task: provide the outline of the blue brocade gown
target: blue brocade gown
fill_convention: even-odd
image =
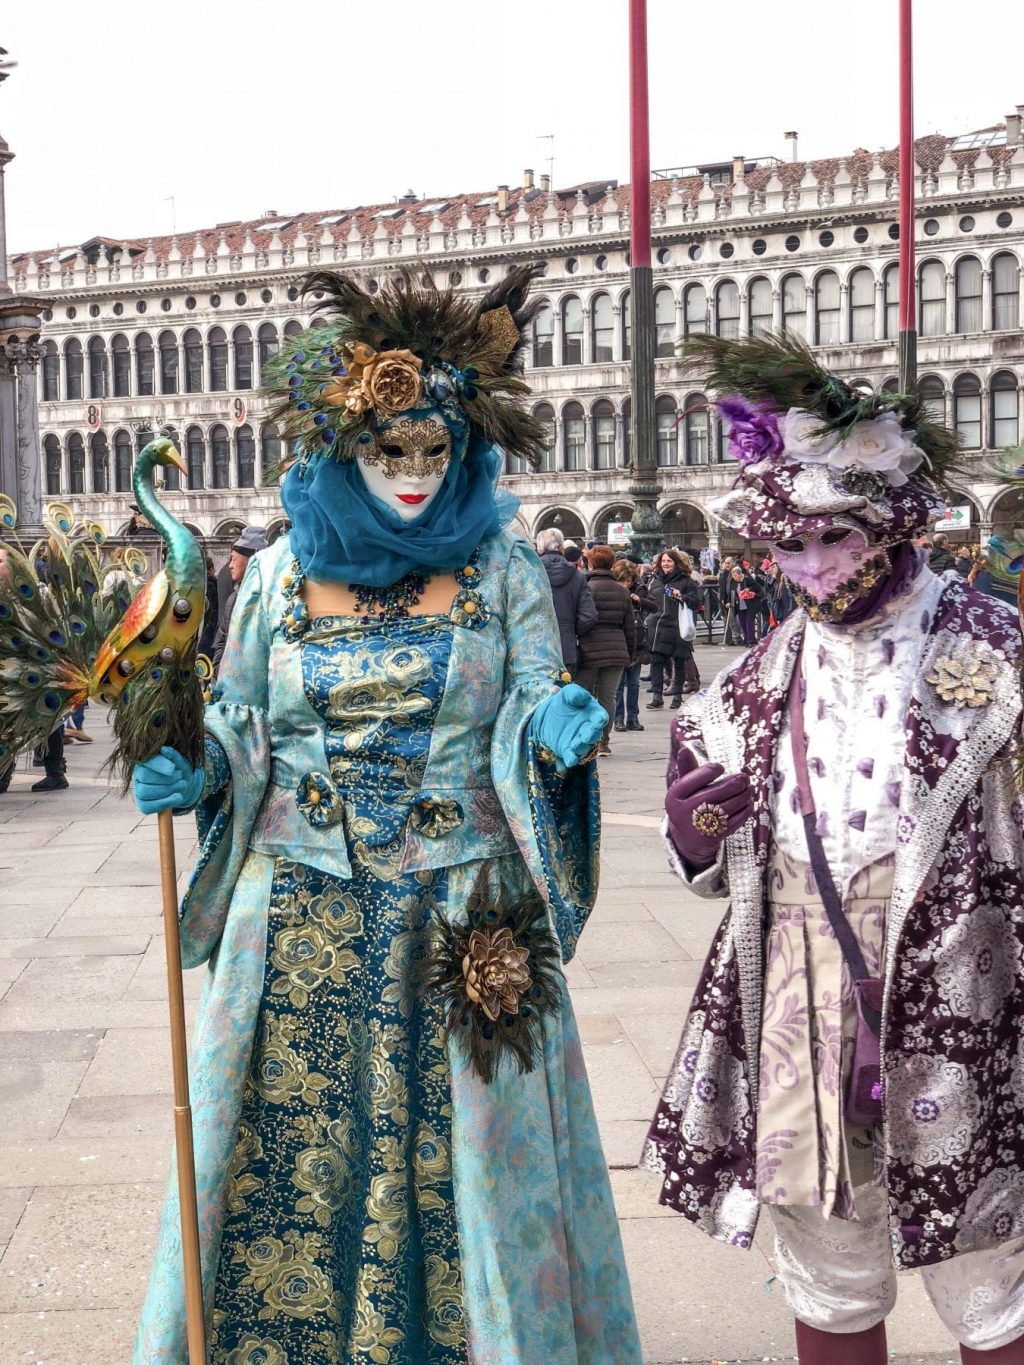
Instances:
[[[314,622],[302,645],[302,675],[307,698],[324,722],[331,775],[344,802],[352,880],[342,880],[285,857],[275,860],[262,1000],[228,1187],[227,1210],[214,1300],[211,1357],[213,1365],[446,1364],[467,1361],[459,1250],[451,1170],[451,1082],[440,1011],[417,992],[416,971],[426,924],[447,895],[444,869],[398,875],[395,856],[411,804],[417,795],[448,666],[452,625],[447,616],[424,616],[382,626],[324,617]]]

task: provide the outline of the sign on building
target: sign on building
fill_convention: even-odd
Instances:
[[[88,428],[91,432],[96,432],[102,427],[102,411],[100,403],[89,403],[86,409],[86,421]]]
[[[934,529],[938,531],[946,532],[965,531],[971,528],[971,505],[960,505],[953,507],[947,507],[943,518],[937,522]]]
[[[232,415],[234,426],[239,427],[245,423],[247,418],[246,405],[242,398],[236,397],[232,403]]]
[[[608,543],[613,545],[622,544],[627,544],[631,538],[633,533],[631,522],[615,521],[609,523],[607,534]]]

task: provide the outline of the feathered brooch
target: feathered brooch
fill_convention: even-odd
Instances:
[[[509,903],[490,890],[486,866],[480,873],[468,900],[466,923],[451,924],[438,913],[433,926],[433,942],[423,965],[424,994],[440,996],[447,1037],[455,1042],[484,1082],[490,1084],[505,1059],[522,1074],[532,1071],[540,1059],[543,1043],[543,1018],[558,1009],[561,993],[559,956],[544,903],[535,892]]]

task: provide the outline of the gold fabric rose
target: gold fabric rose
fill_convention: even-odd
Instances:
[[[526,965],[530,951],[518,947],[509,929],[505,927],[493,932],[474,930],[470,936],[467,952],[462,963],[466,994],[473,1003],[479,1005],[490,1020],[496,1021],[501,1013],[518,1014],[520,997],[532,986],[532,979]]]
[[[320,399],[326,405],[343,407],[357,418],[371,408],[385,415],[390,415],[413,408],[419,400],[422,392],[421,368],[422,360],[408,350],[377,352],[366,343],[358,342],[348,348],[346,355],[347,374],[338,377],[321,392]]]

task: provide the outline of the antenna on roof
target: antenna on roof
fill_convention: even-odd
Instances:
[[[547,135],[540,135],[534,140],[543,140],[549,142],[549,153],[547,160],[549,171],[549,188],[553,188],[554,184],[554,167],[555,159],[554,154],[555,134],[549,134]]]

